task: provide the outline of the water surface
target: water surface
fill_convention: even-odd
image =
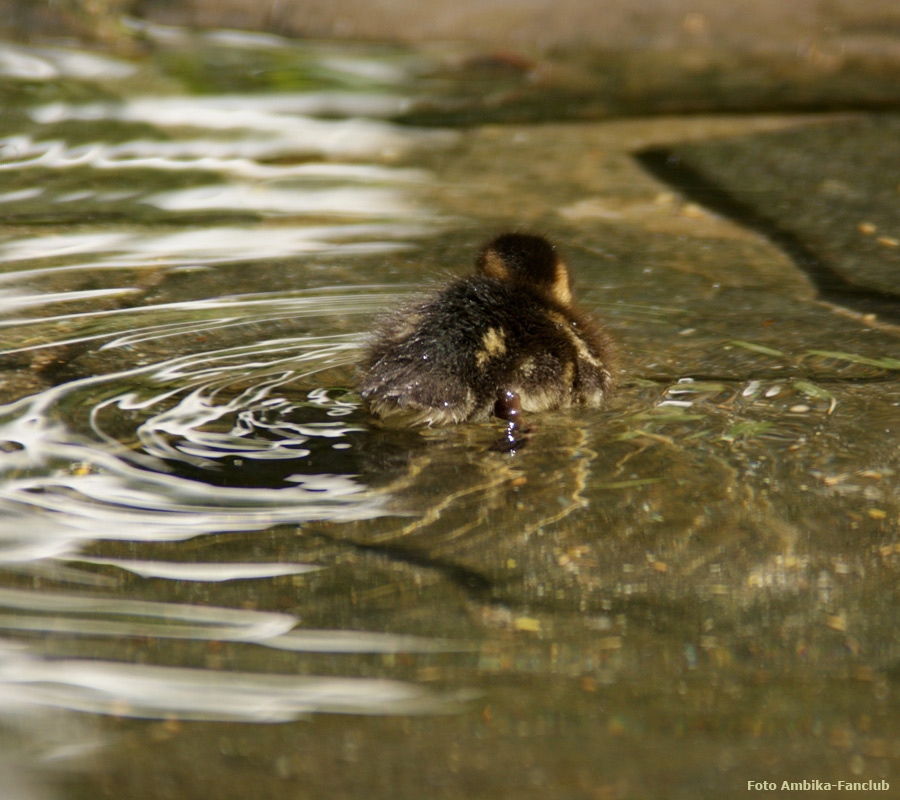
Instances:
[[[804,124],[792,118],[685,119],[426,130],[396,123],[427,84],[427,58],[386,48],[334,48],[243,36],[150,30],[150,54],[134,62],[72,50],[5,45],[0,66],[8,108],[0,132],[3,224],[0,233],[0,470],[0,708],[7,783],[20,798],[309,796],[466,797],[693,797],[744,789],[747,780],[895,779],[900,730],[897,722],[898,380],[897,329],[821,303],[800,271],[770,242],[688,202],[642,171],[631,153],[661,143]],[[353,389],[359,347],[379,311],[429,283],[469,268],[480,243],[500,230],[526,227],[560,241],[576,275],[578,297],[621,341],[624,367],[618,396],[606,409],[537,416],[533,445],[510,456],[487,451],[500,427],[492,423],[422,431],[385,430],[368,416]]]

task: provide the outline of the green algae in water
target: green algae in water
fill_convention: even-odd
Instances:
[[[853,363],[876,367],[889,370],[900,370],[900,360],[888,357],[869,357],[855,354],[836,351],[808,350],[809,354],[821,357],[846,361]]]
[[[777,349],[756,343],[743,340],[731,340],[730,343],[755,352],[776,357],[784,357],[785,353]]]

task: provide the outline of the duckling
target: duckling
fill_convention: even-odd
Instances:
[[[432,426],[488,419],[492,414],[509,421],[509,446],[501,449],[513,449],[520,440],[514,437],[522,411],[536,412],[579,405],[599,406],[613,389],[614,349],[609,333],[574,306],[569,271],[553,244],[541,236],[507,232],[487,244],[477,256],[475,274],[452,281],[435,293],[398,308],[381,322],[367,345],[361,366],[360,392],[373,413],[391,423]]]

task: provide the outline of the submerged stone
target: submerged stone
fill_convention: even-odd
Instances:
[[[807,125],[786,130],[643,150],[638,157],[656,175],[674,185],[688,197],[761,232],[786,251],[813,282],[822,298],[862,313],[872,313],[891,321],[900,320],[900,185],[894,167],[900,158],[900,118],[872,117]]]

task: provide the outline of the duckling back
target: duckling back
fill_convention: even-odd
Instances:
[[[373,412],[384,419],[405,424],[436,425],[489,418],[497,400],[509,392],[518,393],[523,410],[536,411],[580,405],[600,405],[612,388],[612,343],[603,329],[572,307],[569,273],[552,245],[541,237],[506,233],[486,246],[478,258],[474,275],[453,281],[437,292],[398,309],[384,319],[369,342],[362,362],[361,393]]]

